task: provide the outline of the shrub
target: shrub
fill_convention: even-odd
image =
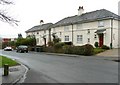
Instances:
[[[54,44],[57,43],[58,43],[62,40],[59,38],[54,38],[53,40]]]
[[[82,55],[84,54],[84,47],[82,46],[73,46],[72,51],[73,54]]]
[[[84,55],[89,56],[94,54],[94,49],[92,45],[88,44],[84,45]]]
[[[92,45],[86,44],[87,45],[79,46],[74,46],[66,45],[63,47],[64,53],[68,54],[72,54],[83,55],[89,56],[94,54],[94,49]]]
[[[54,47],[43,47],[43,52],[47,52],[54,53],[55,52]]]
[[[107,50],[110,49],[108,46],[104,45],[100,48]]]
[[[67,54],[72,54],[73,52],[72,46],[68,45],[64,45],[66,46],[63,46],[64,53]]]
[[[54,46],[55,49],[59,49],[63,47],[62,46],[66,45],[65,44],[61,42],[60,43],[56,43]]]
[[[53,45],[54,47],[54,42],[50,41],[48,42],[48,46],[52,47]]]
[[[71,42],[64,42],[66,46],[67,45],[73,45],[73,43]]]
[[[97,48],[98,46],[98,42],[95,42],[94,46]]]

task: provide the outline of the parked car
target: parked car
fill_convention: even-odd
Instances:
[[[5,46],[4,51],[12,51],[13,50],[12,47],[8,46],[10,47],[6,47]]]
[[[19,52],[21,53],[24,52],[22,53],[26,52],[27,54],[28,50],[28,46],[24,45],[21,45],[16,48],[16,52]]]

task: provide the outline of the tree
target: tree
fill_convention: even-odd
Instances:
[[[4,22],[6,22],[13,25],[13,24],[18,25],[18,24],[16,23],[20,21],[16,20],[13,18],[9,16],[8,16],[6,11],[2,9],[0,9],[0,20]],[[14,3],[8,0],[0,0],[0,6],[9,5],[13,4]]]
[[[21,39],[19,38],[23,38],[22,35],[23,34],[18,34],[18,38]]]

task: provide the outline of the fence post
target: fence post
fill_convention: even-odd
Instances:
[[[9,74],[9,66],[10,65],[6,64],[4,66],[4,76],[8,76]]]

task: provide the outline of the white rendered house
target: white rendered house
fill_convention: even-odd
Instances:
[[[118,30],[120,29],[118,25],[119,22],[120,24],[120,16],[117,15],[105,9],[98,10],[90,12],[84,13],[84,11],[83,7],[79,7],[78,11],[78,15],[67,17],[55,23],[56,24],[49,23],[41,25],[35,26],[32,28],[26,31],[27,36],[30,35],[35,35],[37,43],[37,45],[44,45],[43,35],[46,39],[46,44],[49,41],[51,41],[53,37],[52,38],[52,34],[54,34],[59,38],[61,39],[61,42],[71,42],[75,45],[81,45],[90,44],[94,46],[94,43],[97,42],[98,42],[100,47],[103,45],[106,45],[110,47],[112,45],[113,48],[117,48],[120,47],[120,43],[118,43],[120,37],[118,37]]]
[[[50,23],[45,23],[47,24],[43,24],[35,26],[31,28],[26,31],[26,36],[33,36],[34,35],[36,39],[36,45],[39,46],[45,45],[45,41],[46,43],[46,45],[50,38],[50,34],[49,36],[50,32],[50,26],[54,24]]]
[[[83,7],[79,7],[78,11],[78,15],[73,16],[69,17],[67,17],[61,20],[54,24],[52,28],[51,29],[51,34],[55,33],[61,40],[63,42],[73,42],[74,45],[79,45],[90,44],[94,46],[94,43],[97,42],[98,42],[100,47],[103,45],[106,45],[110,47],[111,43],[113,48],[117,48],[120,47],[120,43],[118,43],[118,29],[120,29],[118,25],[118,22],[120,22],[120,17],[117,15],[105,9],[98,10],[86,13],[83,13],[84,10]]]

